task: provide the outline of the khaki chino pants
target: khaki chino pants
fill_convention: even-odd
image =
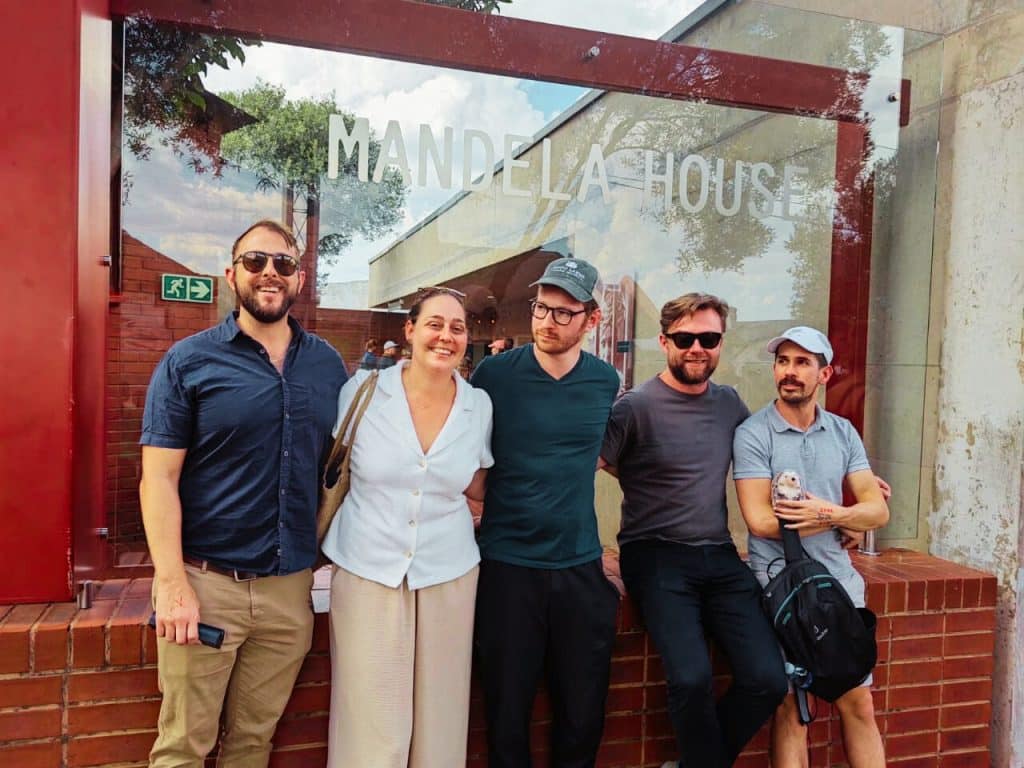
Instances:
[[[223,648],[172,644],[158,637],[158,676],[163,697],[158,726],[158,736],[150,754],[150,768],[201,768],[216,742],[223,707],[224,728],[217,765],[221,768],[266,768],[276,725],[288,701],[302,663],[311,645],[313,622],[311,603],[312,571],[306,570],[284,576],[269,576],[242,582],[224,575],[186,566],[186,573],[199,601],[201,621],[225,629]]]
[[[412,591],[404,580],[398,588],[385,587],[335,566],[332,578],[330,611],[332,675],[328,768],[458,768],[465,765],[467,741],[474,611],[478,566],[455,580]]]

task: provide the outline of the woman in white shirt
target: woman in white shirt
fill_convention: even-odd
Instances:
[[[467,498],[483,499],[485,469],[493,464],[490,448],[492,405],[486,393],[469,385],[456,373],[467,347],[467,326],[462,294],[446,288],[424,289],[409,312],[405,332],[413,357],[380,372],[374,395],[357,429],[352,449],[350,489],[321,547],[333,563],[330,606],[332,681],[328,755],[329,768],[448,768],[465,765],[474,609],[479,557]],[[361,370],[340,390],[339,425],[361,383],[371,372]]]

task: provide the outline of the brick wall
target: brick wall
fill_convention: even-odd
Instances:
[[[111,540],[116,543],[140,538],[142,533],[138,502],[138,485],[140,477],[140,454],[138,443],[147,386],[154,367],[172,343],[217,323],[217,304],[193,304],[160,300],[160,276],[165,273],[190,275],[195,273],[124,233],[122,243],[122,293],[111,301],[108,328],[106,376],[106,453],[107,471],[106,494],[108,526]]]
[[[138,499],[138,488],[141,472],[138,442],[147,387],[152,372],[163,355],[174,342],[217,324],[224,311],[217,295],[223,287],[223,281],[215,280],[214,304],[194,304],[159,300],[161,274],[196,274],[181,264],[161,254],[127,233],[122,234],[122,293],[111,300],[108,327],[106,373],[106,497],[107,523],[112,543],[119,545],[142,541],[143,535]],[[353,310],[317,309],[316,331],[339,349],[350,370],[354,370],[362,353],[365,340],[371,336],[403,342],[403,315]]]
[[[405,344],[404,326],[405,314],[376,311],[332,309],[317,309],[317,333],[333,345],[342,356],[350,372],[355,370],[365,350],[365,342],[370,338],[376,338],[380,346],[379,354],[385,341],[392,340],[401,345]]]
[[[159,702],[155,670],[155,643],[152,631],[142,626],[149,614],[149,579],[106,581],[90,610],[78,611],[70,604],[0,606],[0,764],[25,768],[77,768],[87,766],[143,766],[154,736]],[[879,615],[879,657],[873,693],[890,766],[900,768],[980,768],[989,766],[990,704],[996,581],[992,576],[918,553],[893,549],[879,558],[855,557],[868,583],[868,603]],[[600,767],[656,767],[675,756],[660,663],[627,600],[620,614]],[[327,615],[317,614],[314,643],[276,736],[273,768],[307,768],[325,765],[329,684]],[[811,767],[845,765],[837,720],[831,706],[818,702],[818,719],[810,727]],[[467,767],[480,768],[486,764],[480,691],[474,682]],[[542,692],[534,713],[535,766],[545,768],[550,708]],[[767,730],[760,732],[738,763],[739,768],[767,768]],[[726,666],[718,662],[717,687],[727,685]]]

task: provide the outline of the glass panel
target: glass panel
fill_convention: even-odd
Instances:
[[[705,14],[714,12],[723,2],[707,2],[703,0],[645,0],[641,3],[599,2],[580,3],[571,1],[551,2],[544,0],[513,0],[499,5],[501,15],[510,17],[650,39],[657,39],[680,23],[680,19],[689,18],[692,13],[698,18]]]
[[[661,303],[689,291],[710,291],[728,300],[734,309],[717,381],[735,386],[753,410],[775,396],[764,341],[792,324],[828,327],[835,223],[845,226],[836,206],[837,122],[779,111],[780,94],[764,92],[757,109],[601,91],[266,43],[259,46],[150,26],[127,35],[122,287],[111,321],[109,482],[112,537],[124,546],[139,540],[137,440],[146,385],[154,364],[173,341],[217,322],[235,303],[224,276],[234,238],[259,217],[282,218],[299,234],[310,287],[292,313],[338,348],[351,370],[357,366],[368,340],[404,342],[405,311],[419,286],[445,284],[466,292],[471,335],[465,368],[469,372],[497,338],[515,346],[530,343],[529,286],[552,258],[569,254],[592,261],[601,270],[604,320],[586,347],[616,367],[624,390],[656,374],[665,364],[657,339]],[[927,105],[938,71],[931,37],[752,3],[729,6],[683,35],[688,44],[866,72],[863,102],[870,117],[870,153],[862,173],[874,181],[866,430],[873,462],[896,486],[890,535],[903,540],[917,537],[918,486],[924,483],[921,452],[931,249],[928,242],[934,185],[935,120],[927,111],[899,128],[901,79],[912,75]],[[224,61],[162,103],[139,89],[160,87],[177,34],[185,35],[184,50]],[[613,541],[618,519],[617,485],[603,475],[599,482],[599,515],[605,542]],[[172,118],[162,120],[149,102],[165,105]],[[203,294],[203,275],[213,278],[211,295]],[[742,523],[732,520],[733,531],[742,540]]]
[[[870,295],[864,425],[863,435],[874,470],[892,483],[891,520],[879,539],[926,547],[926,529],[919,521],[930,512],[933,475],[938,374],[938,330],[929,326],[932,313],[932,245],[942,50],[941,39],[935,35],[834,16],[796,11],[763,2],[748,2],[716,14],[678,39],[680,43],[844,69],[868,74],[862,100],[870,131],[870,157],[863,172],[873,185]]]

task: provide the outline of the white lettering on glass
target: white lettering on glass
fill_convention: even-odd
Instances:
[[[590,186],[595,185],[600,187],[604,203],[610,203],[610,193],[608,183],[606,165],[601,146],[597,144],[592,144],[587,158],[585,162],[581,181],[577,196],[578,202],[585,202]]]
[[[744,210],[752,217],[760,220],[776,214],[788,219],[802,218],[793,210],[795,201],[804,202],[808,194],[807,167],[785,164],[780,169],[765,161],[752,162],[740,159],[710,158],[690,153],[677,160],[674,153],[640,148],[632,151],[643,154],[643,177],[625,186],[641,191],[642,205],[656,204],[667,208],[675,204],[688,214],[699,214],[707,208],[714,193],[713,208],[721,216],[731,217]],[[592,144],[579,172],[572,178],[561,178],[552,188],[552,170],[560,160],[553,156],[553,139],[545,137],[539,143],[540,155],[539,180],[537,184],[537,156],[532,148],[516,157],[515,151],[533,140],[528,137],[509,134],[502,136],[503,161],[501,191],[504,197],[539,197],[546,200],[587,202],[591,187],[599,187],[604,205],[612,201],[604,146]],[[449,190],[458,182],[455,177],[456,134],[452,126],[442,126],[441,137],[430,124],[418,125],[418,146],[415,167],[409,164],[406,142],[399,121],[389,120],[386,126],[371,180],[380,184],[387,167],[397,168],[406,186],[426,187],[433,176],[441,189]],[[340,166],[355,159],[358,181],[369,182],[370,126],[366,117],[351,118],[351,131],[341,115],[329,116],[328,178],[337,179]],[[462,130],[461,190],[468,192],[488,191],[495,177],[495,140],[486,132],[474,129]],[[727,161],[733,163],[732,176],[727,175]]]
[[[514,159],[514,153],[517,145],[530,144],[530,137],[513,135],[509,134],[504,137],[504,151],[502,181],[502,190],[504,195],[510,197],[531,197],[531,192],[527,189],[516,188],[513,183],[513,168],[529,169],[530,161]]]
[[[392,165],[397,166],[402,175],[404,185],[411,185],[411,174],[408,164],[404,141],[399,122],[391,119],[388,123],[382,143],[380,152],[373,176],[373,181],[378,184],[382,181],[384,172],[387,166]]]

